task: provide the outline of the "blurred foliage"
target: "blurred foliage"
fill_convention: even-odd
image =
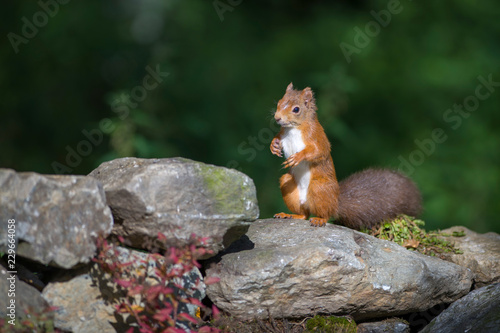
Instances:
[[[70,173],[86,174],[104,161],[122,156],[153,157],[181,156],[208,163],[237,168],[252,177],[256,183],[262,218],[285,209],[278,186],[282,161],[270,153],[268,147],[276,128],[272,121],[272,112],[290,81],[300,88],[310,86],[316,92],[320,120],[332,143],[332,153],[339,179],[368,166],[400,167],[400,158],[417,160],[415,140],[431,139],[433,129],[442,128],[447,138],[418,163],[411,175],[423,192],[427,226],[433,229],[462,224],[477,231],[500,231],[499,153],[500,147],[500,87],[479,103],[477,109],[453,122],[446,121],[445,112],[476,92],[480,76],[500,83],[500,6],[497,2],[449,1],[330,1],[280,0],[266,1],[140,0],[67,2],[61,5],[55,0],[10,1],[3,4],[0,25],[5,40],[0,47],[2,98],[0,144],[0,167],[54,174],[54,162]],[[143,90],[147,67],[169,73],[155,89]],[[8,37],[10,32],[21,37],[35,18],[39,26],[35,35],[14,47]],[[344,43],[354,46],[359,46],[348,63],[340,46]],[[46,15],[40,3],[51,4]],[[397,7],[388,20],[383,14]],[[93,134],[94,145],[83,131]],[[374,23],[377,16],[388,24]],[[67,159],[70,150],[79,156]]]

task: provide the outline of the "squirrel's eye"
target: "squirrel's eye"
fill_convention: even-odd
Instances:
[[[292,111],[295,113],[297,113],[301,110],[300,109],[297,105],[296,107],[294,107]]]

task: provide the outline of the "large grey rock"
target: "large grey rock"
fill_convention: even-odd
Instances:
[[[219,263],[206,271],[208,277],[219,277],[221,282],[207,286],[207,295],[220,308],[242,319],[274,317],[302,317],[317,313],[350,314],[356,319],[386,317],[424,310],[441,303],[449,303],[465,295],[470,289],[473,275],[467,269],[452,263],[410,251],[392,242],[377,239],[371,236],[339,226],[331,225],[321,228],[312,227],[304,220],[257,220],[250,227],[247,234],[229,248]]]
[[[0,169],[0,252],[6,252],[8,225],[8,219],[15,219],[15,235],[19,242],[16,254],[46,264],[54,264],[64,268],[70,268],[79,263],[86,263],[93,257],[96,249],[95,242],[98,235],[108,236],[111,231],[113,223],[111,212],[106,203],[104,192],[100,183],[93,178],[82,176],[66,176],[42,175],[31,172],[24,172],[18,173],[9,169]]]
[[[474,274],[475,287],[481,287],[490,284],[500,282],[500,235],[493,232],[482,234],[477,233],[462,226],[456,226],[442,231],[442,233],[451,235],[455,232],[466,234],[462,237],[441,237],[450,242],[456,247],[463,251],[463,254],[449,254],[449,260],[459,265],[469,268]]]
[[[498,333],[500,330],[500,283],[496,283],[473,291],[455,302],[448,308],[435,318],[420,332],[423,333],[458,333],[462,332],[473,333]]]
[[[255,186],[249,177],[235,170],[208,165],[182,158],[151,159],[123,158],[104,163],[89,174],[103,183],[107,199],[115,218],[114,234],[123,236],[130,244],[136,247],[146,248],[151,245],[160,232],[166,235],[170,244],[179,246],[187,243],[193,233],[199,236],[209,237],[207,246],[216,251],[222,248],[223,237],[229,229],[238,230],[241,236],[249,222],[258,218],[258,209]]]
[[[117,314],[115,310],[117,305],[126,298],[126,290],[117,286],[109,273],[103,272],[98,264],[94,263],[91,269],[78,276],[69,279],[65,278],[49,283],[43,291],[42,296],[50,305],[58,308],[55,313],[54,323],[57,328],[76,333],[106,333],[123,332],[132,326],[138,326],[127,314]],[[134,278],[147,277],[145,283],[152,285],[159,283],[161,279],[156,272],[157,262],[147,253],[117,247],[115,259],[108,259],[119,264],[130,264],[129,270]],[[200,301],[205,297],[205,285],[199,269],[195,267],[182,276],[171,280],[169,286],[175,289],[178,298],[194,297]],[[195,315],[197,307],[191,304],[180,303],[177,311]],[[178,327],[187,329],[186,322],[177,322]],[[138,296],[135,296],[135,304],[143,306]]]

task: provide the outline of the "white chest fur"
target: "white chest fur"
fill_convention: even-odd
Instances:
[[[299,192],[299,199],[301,204],[304,204],[307,200],[307,194],[310,181],[310,169],[309,162],[303,160],[300,164],[292,168],[291,173],[297,185]],[[282,147],[286,158],[304,149],[305,145],[300,130],[293,128],[286,128],[281,138]]]
[[[286,158],[304,149],[305,147],[300,130],[293,128],[285,128],[284,133],[281,139],[282,145],[284,152]]]

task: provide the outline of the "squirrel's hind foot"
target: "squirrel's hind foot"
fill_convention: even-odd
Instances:
[[[289,219],[307,219],[307,216],[305,215],[291,214],[287,214],[282,212],[274,215],[274,218]]]
[[[325,226],[328,220],[329,219],[324,218],[314,217],[310,219],[310,224],[313,226],[317,227],[321,227]]]

